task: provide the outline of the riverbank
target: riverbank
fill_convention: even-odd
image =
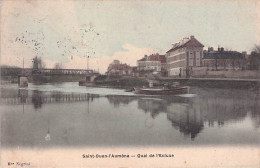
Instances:
[[[240,89],[250,89],[254,90],[260,88],[260,79],[249,79],[227,78],[174,78],[164,77],[162,78],[158,78],[153,80],[161,84],[167,83],[178,82],[182,85],[189,86],[203,87],[212,88],[217,88]],[[144,78],[130,77],[108,77],[104,75],[99,77],[95,81],[91,86],[100,87],[106,87],[126,89],[130,89],[134,87],[141,87],[146,86],[147,88],[149,84],[148,79]],[[38,84],[45,83],[52,83],[73,82],[78,82],[83,80],[86,78],[85,75],[55,75],[49,76],[35,75],[28,77],[29,83],[34,83]],[[17,83],[18,78],[13,76],[1,76],[1,83]]]
[[[258,79],[244,79],[224,78],[160,78],[158,79],[154,79],[155,82],[162,85],[162,84],[169,83],[178,82],[181,84],[179,85],[188,86],[202,87],[213,88],[217,88],[238,89],[243,89],[243,90],[247,89],[256,90],[260,88],[260,80]],[[129,89],[135,87],[141,87],[146,86],[147,88],[149,84],[147,79],[143,78],[136,78],[128,77],[126,78],[122,78],[114,80],[110,80],[106,81],[104,80],[95,82],[95,85],[99,86],[100,85],[104,85],[110,87]]]
[[[98,80],[94,82],[95,85],[100,86],[108,86],[114,88],[129,89],[135,87],[139,87],[148,86],[149,84],[147,80],[143,78],[136,78],[128,77],[126,78],[122,78],[112,79]]]
[[[211,88],[217,88],[244,89],[259,89],[260,87],[260,80],[258,79],[244,79],[226,78],[163,78],[159,80],[162,82],[170,82],[168,83],[174,82],[178,82],[182,85],[195,86]]]

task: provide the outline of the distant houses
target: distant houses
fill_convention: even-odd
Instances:
[[[202,43],[193,36],[189,36],[191,37],[186,37],[175,43],[172,46],[165,54],[159,54],[159,53],[148,55],[143,55],[145,56],[137,61],[137,66],[133,67],[130,66],[125,63],[122,63],[118,60],[114,60],[109,66],[107,72],[108,75],[133,76],[142,77],[146,77],[150,74],[156,74],[161,76],[176,77],[207,76],[211,70],[210,74],[219,74],[212,71],[224,71],[241,70],[254,69],[258,66],[249,66],[254,64],[250,61],[251,57],[246,54],[246,52],[229,51],[225,51],[223,47],[219,47],[215,51],[213,47],[209,47],[208,50],[203,50],[204,46]]]
[[[146,55],[141,59],[137,61],[137,70],[140,71],[150,71],[160,73],[164,76],[167,70],[167,66],[166,59],[165,55],[161,55],[157,53],[148,56]]]
[[[208,50],[204,50],[203,53],[203,66],[206,67],[207,70],[244,70],[248,67],[247,62],[246,57],[247,59],[247,55],[246,53],[242,53],[235,51],[225,51],[223,47],[218,47],[218,50],[214,50],[214,48],[213,47],[209,47]]]
[[[114,60],[113,62],[109,64],[106,74],[107,72],[107,75],[112,76],[135,76],[136,68],[137,67],[130,67],[132,66],[125,64],[127,63],[122,63],[118,60]]]

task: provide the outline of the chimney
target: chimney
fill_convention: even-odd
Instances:
[[[194,36],[192,35],[191,34],[190,39],[194,39]]]
[[[214,51],[214,48],[212,47],[208,47],[208,51],[211,52],[209,51]]]
[[[221,47],[221,51],[224,51],[224,49],[225,48]]]

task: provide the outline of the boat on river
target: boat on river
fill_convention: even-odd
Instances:
[[[174,84],[170,86],[166,84],[166,85],[159,87],[153,87],[153,84],[148,83],[150,87],[146,88],[137,88],[139,87],[134,88],[134,92],[137,94],[141,94],[154,95],[172,95],[183,94],[187,94],[189,90],[189,87],[185,86],[181,87],[178,83],[174,83]]]
[[[158,88],[154,87],[155,88],[134,88],[134,92],[137,94],[141,94],[154,95],[163,95],[166,94],[164,95],[172,94],[170,95],[176,94],[174,95],[179,94],[187,94],[188,92],[188,87],[176,87],[168,88],[162,87]]]

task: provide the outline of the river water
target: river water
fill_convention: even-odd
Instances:
[[[259,91],[222,89],[191,87],[189,94],[172,96],[143,96],[117,89],[105,88],[97,88],[80,86],[75,82],[67,82],[69,83],[36,85],[30,83],[28,88],[24,89],[18,89],[17,84],[1,85],[1,99],[0,103],[1,117],[1,142],[3,148],[7,148],[28,147],[32,148],[45,147],[105,146],[182,146],[205,145],[242,145],[259,146],[260,139],[260,100]]]

